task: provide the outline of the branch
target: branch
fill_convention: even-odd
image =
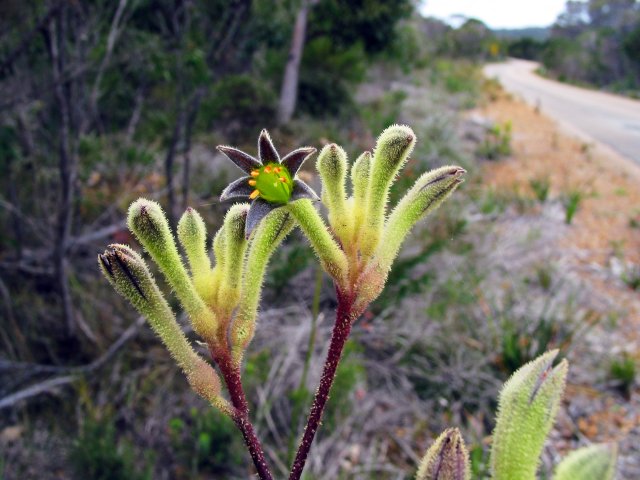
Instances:
[[[83,235],[71,238],[67,246],[67,250],[71,250],[75,247],[96,241],[112,235],[118,232],[126,229],[126,220],[125,220],[99,229]]]
[[[110,30],[107,38],[106,51],[98,70],[93,86],[90,97],[90,103],[92,112],[97,118],[97,106],[98,98],[100,95],[100,85],[105,71],[109,63],[117,40],[120,32],[120,22],[128,1],[129,0],[120,0],[120,1],[111,24]]]

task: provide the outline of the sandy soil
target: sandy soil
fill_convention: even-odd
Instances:
[[[533,193],[530,184],[530,180],[548,177],[551,183],[550,198],[560,198],[572,191],[580,191],[583,196],[571,226],[558,244],[573,261],[573,266],[591,281],[600,284],[628,308],[628,320],[637,335],[640,324],[640,293],[632,290],[622,281],[612,281],[611,275],[624,266],[639,265],[640,259],[640,167],[603,146],[593,143],[589,144],[568,135],[553,121],[522,102],[515,100],[508,94],[503,94],[495,101],[480,110],[480,114],[501,124],[511,121],[513,128],[513,157],[503,161],[487,163],[484,169],[485,183],[494,188]]]

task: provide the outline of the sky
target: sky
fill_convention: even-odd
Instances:
[[[453,15],[458,14],[479,19],[492,28],[518,28],[534,26],[550,26],[564,9],[566,0],[423,0],[420,10],[424,16],[433,16],[444,20]]]

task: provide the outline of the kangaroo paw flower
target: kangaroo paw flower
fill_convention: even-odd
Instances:
[[[245,235],[248,239],[255,228],[265,216],[273,210],[295,201],[305,198],[313,200],[319,200],[317,194],[301,180],[296,177],[297,172],[306,159],[315,153],[316,149],[311,147],[305,147],[294,150],[281,160],[279,155],[273,144],[267,131],[263,130],[259,136],[258,145],[258,159],[233,147],[221,146],[216,147],[247,175],[231,183],[223,190],[220,199],[224,201],[235,198],[246,198],[252,201],[245,228]]]

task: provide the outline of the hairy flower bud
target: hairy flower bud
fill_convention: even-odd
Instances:
[[[268,263],[274,251],[295,226],[295,222],[292,215],[284,209],[276,209],[266,216],[256,229],[250,242],[249,249],[243,271],[243,278],[242,293],[235,318],[231,328],[231,335],[234,359],[239,363],[246,348],[253,337],[256,325],[258,308],[264,276]]]
[[[98,262],[101,269],[106,278],[119,293],[126,298],[142,313],[146,316],[156,312],[156,308],[165,301],[143,259],[135,252],[126,245],[112,244],[103,254],[98,256]]]
[[[553,362],[559,351],[553,350],[526,364],[514,373],[504,386],[499,398],[498,412],[491,453],[491,469],[495,480],[534,479],[544,442],[554,422],[564,390],[568,364],[565,359],[553,368]]]
[[[197,292],[206,301],[210,301],[212,296],[212,276],[210,260],[206,251],[206,227],[202,218],[197,211],[189,207],[182,216],[178,224],[178,238],[187,256],[193,279],[193,282]]]
[[[99,267],[107,279],[118,292],[130,301],[133,305],[146,319],[186,375],[193,389],[223,411],[230,411],[225,401],[219,396],[221,389],[220,381],[215,371],[195,353],[178,324],[170,307],[155,282],[146,264],[140,256],[126,245],[115,244],[109,246],[105,252],[98,256]]]
[[[416,480],[470,480],[470,471],[468,457],[468,453],[462,437],[457,428],[452,428],[444,431],[436,440],[426,453],[421,462],[416,476]]]
[[[367,151],[358,157],[352,166],[350,173],[353,194],[352,198],[353,224],[353,237],[352,241],[357,244],[360,229],[366,215],[368,187],[370,178],[372,157],[371,153]]]
[[[557,467],[554,476],[554,480],[614,480],[615,474],[617,459],[617,444],[595,444],[575,450],[565,457]]]
[[[158,265],[191,319],[195,331],[208,341],[214,341],[217,328],[217,320],[213,312],[206,305],[197,292],[181,260],[167,220],[159,204],[145,199],[139,199],[129,207],[128,224],[130,229],[135,235]]]
[[[414,132],[408,126],[394,125],[387,128],[378,138],[371,167],[371,176],[369,182],[365,233],[362,237],[362,251],[365,256],[371,256],[377,247],[381,237],[386,205],[388,201],[389,189],[399,171],[405,164],[414,147],[416,140]]]
[[[329,216],[329,222],[338,237],[344,242],[349,240],[351,229],[351,222],[347,214],[346,205],[346,192],[345,188],[347,165],[347,157],[345,152],[342,148],[335,144],[331,144],[324,147],[319,155],[317,163],[317,169],[322,180],[322,200],[328,210]]]
[[[389,269],[406,236],[415,224],[439,207],[444,201],[457,187],[463,181],[461,177],[467,172],[459,166],[445,166],[426,173],[421,176],[393,210],[385,224],[383,238],[377,253],[380,264],[385,268]]]
[[[220,289],[218,295],[218,300],[221,310],[224,311],[225,317],[229,317],[233,309],[237,304],[240,294],[240,287],[243,263],[247,242],[245,235],[245,224],[250,205],[248,204],[236,204],[230,208],[225,217],[223,226],[224,234],[224,268],[222,272]]]

